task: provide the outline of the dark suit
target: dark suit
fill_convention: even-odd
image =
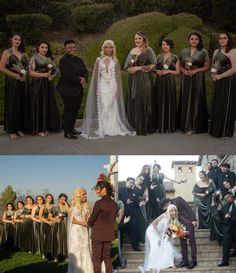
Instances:
[[[179,219],[182,224],[186,227],[188,232],[189,232],[188,236],[191,249],[192,261],[197,261],[197,250],[195,238],[195,232],[194,228],[192,224],[193,221],[196,221],[196,218],[191,208],[187,202],[181,197],[178,197],[171,200],[172,205],[173,204],[177,207]],[[188,253],[187,240],[185,239],[180,239],[182,254],[183,258],[182,258],[185,263],[189,262],[188,261]]]
[[[223,206],[221,210],[219,210],[219,214],[220,218],[224,221],[223,228],[223,263],[227,263],[229,262],[230,254],[231,243],[233,240],[236,241],[236,207],[234,203],[232,203],[226,202]],[[225,218],[225,215],[229,213],[230,214],[230,218]]]
[[[129,222],[125,224],[123,222],[123,218],[119,225],[120,235],[120,239],[121,249],[123,245],[123,239],[125,231],[126,230],[127,230],[131,241],[132,248],[135,249],[138,247],[137,227],[137,219],[136,213],[138,206],[138,201],[135,194],[135,191],[126,187],[124,188],[120,188],[119,191],[119,195],[118,199],[122,201],[125,205],[125,209],[124,216],[130,216],[131,218]],[[134,203],[127,204],[127,199],[129,199]]]
[[[207,175],[215,184],[217,191],[220,188],[218,182],[218,178],[221,174],[221,170],[217,165],[216,167],[212,167],[208,173]]]
[[[111,243],[115,238],[115,231],[114,229],[115,219],[117,212],[117,203],[108,196],[103,196],[100,200],[95,203],[92,214],[87,224],[92,227],[92,232],[91,236],[92,242],[92,256],[94,269],[94,273],[101,273],[101,266],[103,260],[106,268],[106,273],[112,273],[112,263],[110,255],[111,255]]]
[[[63,121],[63,127],[65,134],[73,131],[77,113],[79,112],[80,106],[82,101],[83,93],[83,88],[80,82],[80,77],[84,77],[87,82],[88,76],[88,72],[81,58],[67,54],[66,54],[59,60],[59,66],[61,74],[61,77],[57,86],[57,89],[60,93],[64,104]]]

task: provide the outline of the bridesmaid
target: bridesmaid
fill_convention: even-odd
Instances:
[[[4,120],[4,129],[9,135],[11,139],[15,139],[19,136],[24,136],[24,133],[29,130],[27,122],[28,118],[27,108],[29,99],[27,84],[27,80],[28,59],[25,54],[24,43],[23,37],[19,34],[13,34],[10,40],[11,42],[11,47],[3,51],[0,63],[0,71],[6,75],[5,86],[5,97]]]
[[[22,250],[29,253],[32,253],[33,249],[33,227],[32,214],[32,210],[34,206],[34,201],[32,197],[31,196],[27,196],[26,199],[26,204],[23,209],[22,214],[22,216],[21,216],[24,220],[22,228],[22,236],[21,240],[22,244]]]
[[[157,56],[157,77],[155,83],[155,101],[154,103],[156,107],[155,111],[157,116],[156,127],[159,133],[165,133],[174,132],[176,129],[177,107],[176,96],[176,88],[175,75],[179,75],[180,71],[178,57],[170,52],[174,47],[173,41],[168,39],[163,39],[161,42],[162,51],[163,53]]]
[[[193,189],[194,200],[193,201],[194,204],[196,209],[196,216],[198,224],[198,228],[203,229],[210,228],[211,221],[212,219],[212,209],[214,206],[214,198],[216,190],[216,189],[215,185],[213,181],[209,179],[204,171],[200,171],[199,174],[200,182],[196,183]]]
[[[150,121],[151,123],[152,106],[152,96],[154,81],[151,71],[156,65],[156,57],[154,52],[148,45],[148,41],[146,36],[141,32],[137,32],[135,35],[135,43],[136,47],[131,50],[127,57],[123,68],[129,72],[128,88],[127,115],[130,124],[136,131],[138,135],[146,135],[148,131],[153,132],[155,128],[151,128]]]
[[[52,252],[52,248],[51,244],[52,240],[52,236],[51,227],[52,221],[49,217],[49,215],[51,212],[54,202],[53,195],[49,194],[47,194],[45,198],[45,204],[40,207],[39,215],[39,219],[40,219],[42,223],[41,226],[41,240],[40,244],[42,247],[42,257],[43,259],[47,258],[51,258]]]
[[[42,254],[42,247],[40,243],[41,229],[41,221],[39,217],[39,212],[44,203],[44,199],[42,195],[37,195],[36,198],[36,205],[33,207],[32,211],[33,229],[33,253],[40,254]]]
[[[49,131],[60,131],[61,127],[60,116],[56,100],[54,87],[53,80],[56,74],[56,67],[54,63],[49,43],[45,41],[41,41],[37,43],[36,48],[37,53],[31,58],[29,74],[32,76],[31,86],[31,90],[33,94],[33,133],[41,136],[45,136],[49,135]]]
[[[235,111],[236,99],[236,49],[233,48],[233,41],[230,33],[222,32],[219,37],[219,48],[214,52],[213,57],[213,62],[211,71],[212,73],[212,78],[214,82],[212,102],[210,120],[210,125],[209,134],[215,137],[226,137],[224,138],[232,137],[234,132]]]
[[[180,129],[184,132],[188,134],[201,133],[206,133],[208,130],[208,122],[207,105],[206,98],[205,73],[209,68],[209,58],[207,50],[203,48],[202,37],[199,33],[194,32],[189,34],[188,39],[189,43],[189,47],[182,50],[179,57],[180,61],[181,79],[181,85],[180,94],[179,107]]]
[[[22,214],[24,206],[24,202],[22,201],[18,201],[17,204],[18,211],[17,209],[14,215],[15,231],[15,245],[16,249],[22,250],[21,241],[22,233],[23,221]]]
[[[14,216],[15,210],[14,212],[14,207],[13,203],[8,202],[6,206],[6,210],[3,214],[4,231],[5,235],[5,246],[11,248],[14,246],[14,237],[15,233],[14,222]]]
[[[67,195],[63,193],[62,192],[59,196],[59,200],[58,205],[53,207],[51,212],[49,216],[53,223],[52,226],[53,241],[52,242],[53,248],[52,255],[53,257],[55,262],[58,262],[58,259],[62,258],[64,259],[68,256],[67,245],[67,219],[70,207],[69,206],[67,202]]]

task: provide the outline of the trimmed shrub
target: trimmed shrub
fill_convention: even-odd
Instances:
[[[51,17],[52,21],[52,28],[56,30],[61,29],[67,26],[71,23],[71,5],[67,3],[61,2],[49,2],[49,3],[45,9],[45,14]]]
[[[51,22],[51,18],[49,16],[41,14],[23,14],[19,15],[8,15],[6,18],[9,27],[11,32],[21,32],[25,39],[29,41],[33,42],[39,39],[42,39],[45,33],[50,27]]]
[[[73,25],[76,31],[79,32],[99,32],[104,31],[107,27],[111,25],[112,21],[113,21],[114,13],[113,5],[111,4],[94,4],[96,5],[80,6],[75,8],[73,12]]]
[[[174,15],[171,17],[172,19],[173,28],[176,29],[181,26],[187,26],[188,28],[199,29],[201,28],[203,24],[201,19],[195,15],[186,13],[180,13],[176,15]]]

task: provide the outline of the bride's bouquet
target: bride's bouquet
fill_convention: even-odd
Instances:
[[[168,228],[167,232],[168,236],[172,237],[170,238],[175,238],[180,239],[180,238],[184,239],[188,239],[186,237],[187,234],[188,236],[188,231],[187,231],[185,226],[181,223],[179,221],[175,221],[171,223]]]

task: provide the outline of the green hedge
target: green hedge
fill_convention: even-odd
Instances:
[[[68,26],[71,22],[71,15],[72,17],[71,9],[72,9],[70,4],[69,3],[59,2],[49,2],[49,3],[45,9],[45,14],[51,17],[52,21],[52,23],[51,25],[53,30],[59,30]]]
[[[113,4],[95,4],[93,5],[79,6],[74,9],[72,19],[73,17],[73,25],[74,29],[78,32],[99,32],[103,31],[108,27],[110,26],[113,20],[114,14]]]
[[[46,33],[49,29],[51,24],[51,19],[49,16],[41,14],[22,14],[20,15],[8,15],[6,18],[9,27],[11,32],[21,32],[24,37],[24,38],[28,40],[28,42],[33,42],[39,39],[42,39]]]

